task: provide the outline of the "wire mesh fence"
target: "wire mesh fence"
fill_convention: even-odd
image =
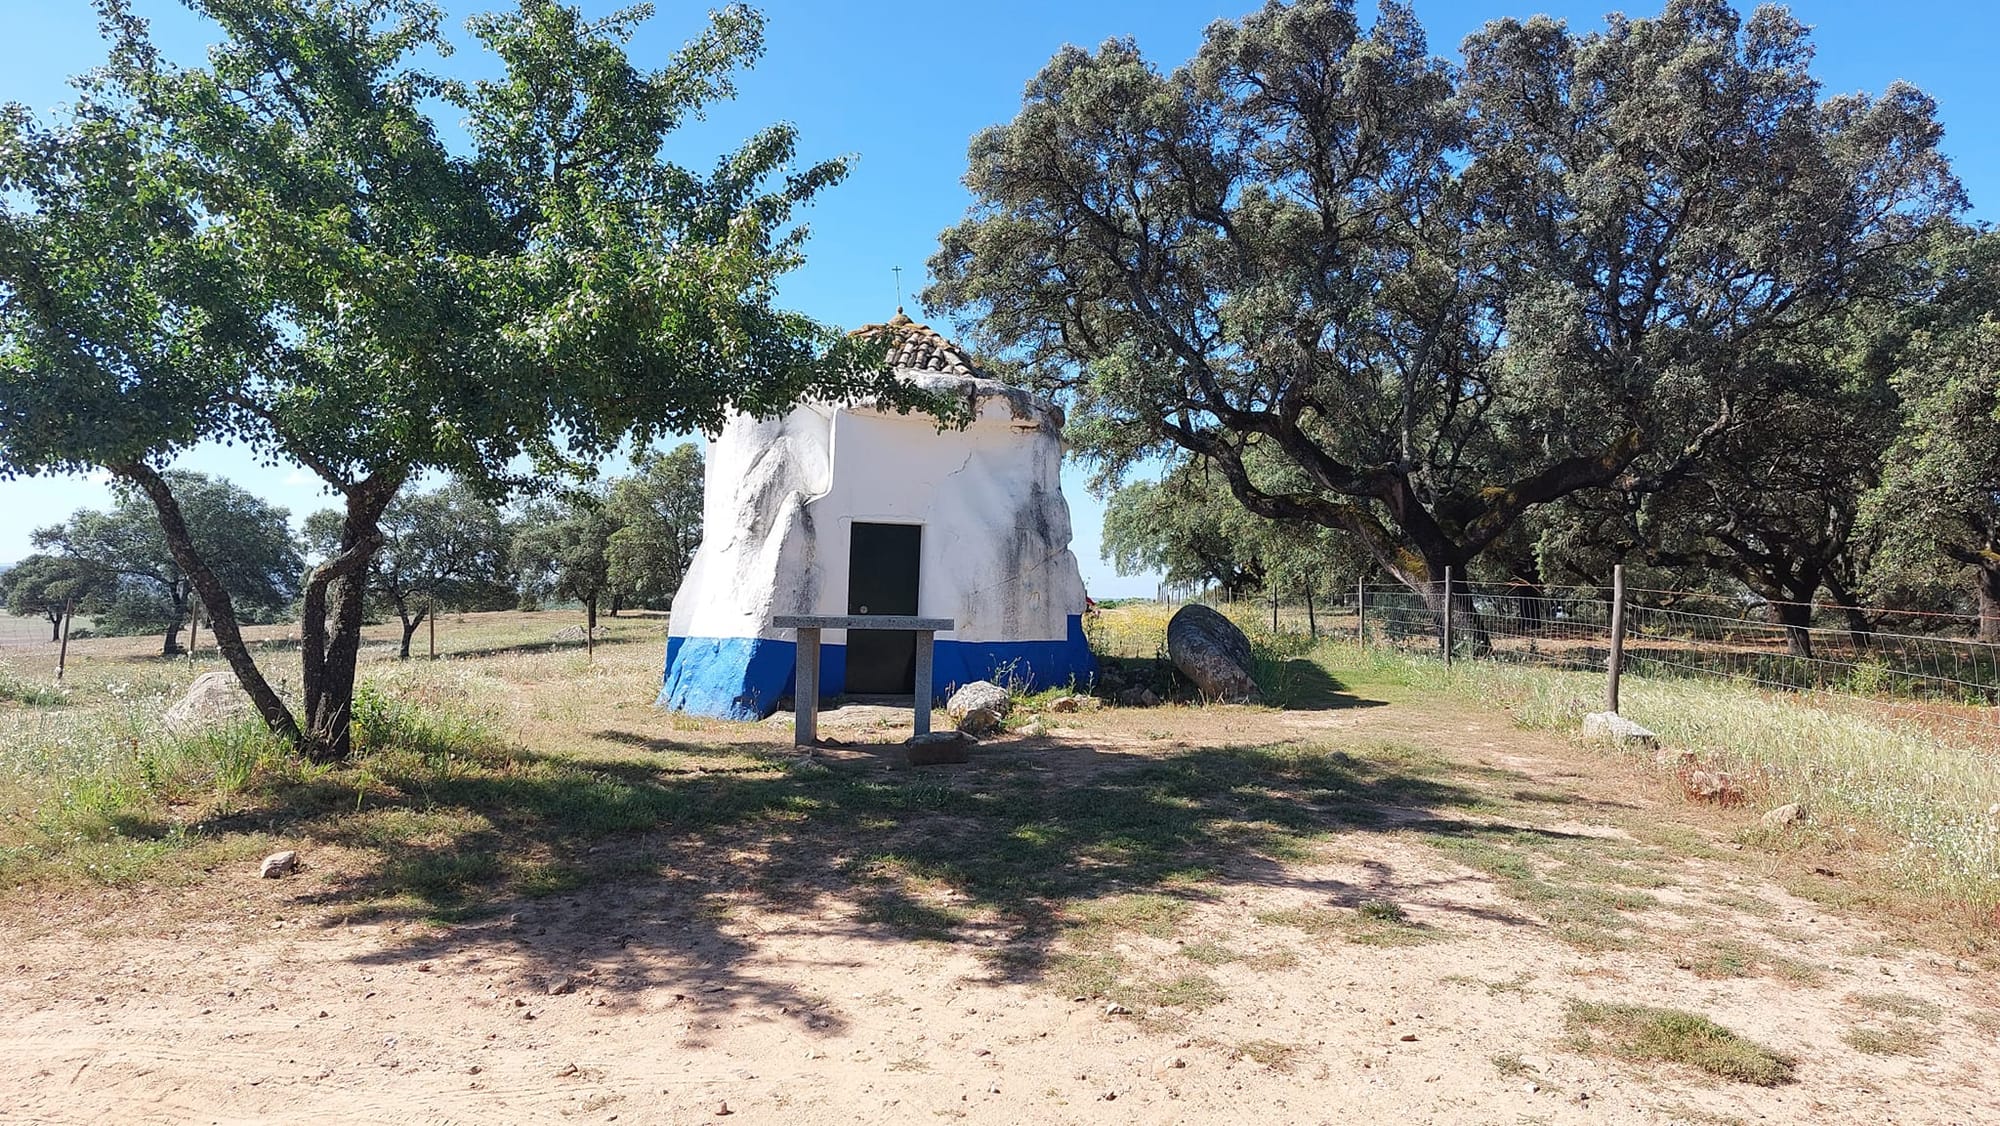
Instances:
[[[1626,676],[1726,680],[1767,692],[1808,696],[1815,705],[1858,711],[1992,749],[2000,749],[2000,644],[1980,639],[1978,617],[1873,608],[1774,603],[1707,592],[1629,589],[1618,599],[1614,588],[1439,581],[1417,589],[1400,583],[1362,582],[1332,601],[1277,600],[1255,604],[1254,615],[1274,632],[1313,635],[1451,660],[1506,661],[1556,669],[1609,672],[1614,643],[1622,640],[1621,672]],[[1623,608],[1622,639],[1614,631],[1614,609]],[[1254,605],[1240,600],[1235,611],[1248,618]]]

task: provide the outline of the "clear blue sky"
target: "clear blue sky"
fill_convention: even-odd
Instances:
[[[1208,21],[1251,11],[1257,0],[1024,0],[988,5],[850,0],[768,0],[769,50],[762,63],[740,81],[740,98],[686,134],[682,159],[704,161],[773,119],[798,124],[807,158],[851,152],[859,157],[853,176],[812,210],[809,264],[784,287],[785,302],[826,321],[850,326],[886,317],[895,303],[891,267],[901,265],[906,293],[918,289],[938,232],[961,216],[968,201],[960,184],[966,141],[978,128],[1013,117],[1024,84],[1059,47],[1131,34],[1159,64],[1172,65],[1192,54]],[[1907,79],[1939,99],[1947,129],[1946,143],[1979,216],[1992,216],[2000,198],[2000,77],[1991,52],[2000,35],[2000,5],[1988,0],[1797,0],[1790,8],[1815,29],[1816,73],[1829,92],[1880,91],[1892,80]],[[99,62],[102,49],[87,0],[0,0],[0,99],[47,109],[68,99],[67,77]],[[1600,26],[1606,0],[1417,0],[1416,9],[1437,52],[1453,57],[1462,38],[1489,19],[1548,12],[1580,28]],[[68,478],[0,482],[0,562],[27,553],[29,530],[108,499],[100,481]],[[197,449],[182,464],[232,477],[300,516],[327,503],[306,474],[260,469],[242,455],[219,449]],[[1086,581],[1098,597],[1152,592],[1151,579],[1118,579],[1097,556],[1101,509],[1073,470],[1066,479]],[[169,0],[137,0],[169,55],[198,61],[210,30]],[[659,58],[694,32],[709,4],[667,2],[632,47],[639,59]],[[453,23],[496,4],[446,0]],[[485,70],[489,62],[463,51],[448,61],[455,70]],[[1634,16],[1655,14],[1660,0],[1626,7]],[[587,0],[587,10],[610,11],[616,3]]]

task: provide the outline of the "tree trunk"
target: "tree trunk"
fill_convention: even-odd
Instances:
[[[622,602],[623,594],[622,590],[613,593],[611,605],[609,609],[609,616],[616,618],[622,609]]]
[[[1455,644],[1466,646],[1469,655],[1476,657],[1490,656],[1492,652],[1491,638],[1488,626],[1483,617],[1477,610],[1471,590],[1466,587],[1461,587],[1455,578],[1453,586],[1453,635]]]
[[[165,634],[162,653],[163,657],[175,657],[188,652],[180,645],[179,636],[183,622],[189,616],[188,595],[180,589],[179,581],[168,584],[168,595],[172,609],[172,621]],[[182,570],[187,570],[183,563]]]
[[[2000,558],[1995,558],[1990,562],[1982,563],[1975,572],[1979,619],[1978,636],[1981,641],[2000,645]]]
[[[1773,620],[1784,628],[1788,653],[1795,657],[1810,659],[1813,655],[1811,636],[1809,630],[1812,613],[1811,602],[1774,600],[1770,603]]]
[[[348,490],[340,552],[313,572],[307,581],[301,627],[302,686],[305,699],[305,726],[300,745],[307,758],[319,764],[347,759],[352,749],[352,704],[369,561],[384,539],[376,522],[401,482],[373,478]]]
[[[51,643],[56,643],[60,641],[62,634],[62,628],[66,615],[59,610],[45,615],[51,623],[52,629]]]
[[[1489,656],[1492,651],[1491,637],[1487,623],[1478,612],[1469,589],[1462,578],[1462,565],[1453,565],[1452,570],[1452,591],[1451,604],[1453,649],[1475,657]],[[1442,626],[1442,615],[1447,612],[1444,602],[1442,577],[1446,572],[1443,564],[1427,568],[1440,578],[1432,582],[1414,584],[1401,573],[1392,572],[1421,597],[1432,615]]]
[[[1547,593],[1536,583],[1523,580],[1516,588],[1521,592],[1515,598],[1520,628],[1525,632],[1541,634],[1547,627]]]
[[[1861,608],[1846,603],[1844,599],[1841,608],[1851,640],[1858,649],[1868,649],[1873,645],[1875,627]]]
[[[1871,622],[1846,584],[1841,578],[1831,576],[1824,582],[1828,592],[1838,605],[1843,616],[1851,640],[1856,647],[1864,650],[1871,647],[1874,639],[1875,624]]]
[[[60,631],[60,643],[56,676],[58,683],[62,681],[66,672],[67,649],[69,641],[70,623],[73,618],[74,602],[66,600],[63,610]]]
[[[425,615],[420,611],[414,617],[406,614],[399,614],[402,626],[402,633],[398,659],[405,660],[410,659],[412,641],[415,631],[420,627]]]
[[[598,600],[595,596],[584,601],[587,615],[587,631],[592,637],[597,626],[598,608]]]
[[[171,554],[196,587],[210,611],[210,625],[219,649],[270,729],[296,746],[301,744],[301,733],[293,715],[262,675],[244,642],[235,618],[232,598],[196,550],[183,513],[164,478],[144,463],[125,463],[107,466],[113,473],[139,486],[156,508]]]
[[[1316,617],[1315,616],[1312,585],[1309,580],[1305,585],[1304,592],[1305,604],[1308,620],[1309,640],[1316,641],[1317,637]]]

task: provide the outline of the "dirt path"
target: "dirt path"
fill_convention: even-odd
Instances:
[[[0,1104],[8,1121],[681,1122],[756,1122],[1728,1122],[2000,1122],[1994,997],[1969,965],[1895,940],[1857,915],[1789,894],[1719,826],[1617,765],[1460,704],[1287,713],[1220,707],[1064,717],[1047,739],[993,741],[946,781],[978,793],[1000,782],[1061,787],[1224,746],[1286,742],[1352,751],[1362,762],[1431,762],[1421,789],[1375,768],[1340,826],[1277,846],[1213,847],[1213,865],[1120,886],[1041,925],[1028,910],[997,912],[925,864],[904,865],[890,906],[852,864],[860,846],[766,824],[719,833],[708,849],[611,886],[517,902],[459,925],[346,916],[325,894],[343,878],[338,848],[305,852],[306,872],[278,883],[241,867],[143,894],[53,896],[8,924],[0,997]],[[1672,1007],[1699,1013],[1790,1058],[1792,1081],[1768,1088],[1587,1049],[1575,1001]],[[915,813],[874,826],[890,859],[965,826]],[[1206,826],[1204,842],[1256,830],[1243,819]],[[1124,847],[1115,833],[1076,854],[1089,864]],[[1049,949],[1030,965],[1009,958],[1030,937]],[[943,776],[883,775],[885,785],[930,784]],[[1023,815],[1017,834],[1054,831]]]

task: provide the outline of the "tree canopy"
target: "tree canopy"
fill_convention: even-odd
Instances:
[[[213,621],[215,607],[170,544],[150,500],[128,484],[118,489],[110,511],[79,510],[65,523],[35,530],[35,545],[109,578],[94,598],[94,610],[112,631],[162,630],[164,656],[183,652],[178,638],[196,605]],[[175,495],[187,536],[237,615],[245,621],[268,621],[290,610],[298,595],[304,564],[291,532],[288,513],[224,479],[182,470],[170,470],[160,475]]]
[[[634,459],[634,473],[612,483],[605,503],[617,526],[608,539],[608,579],[616,599],[658,609],[667,608],[685,575],[700,542],[703,525],[703,457],[699,446],[686,442],[665,453],[643,449]]]
[[[514,588],[508,558],[511,537],[497,506],[461,482],[453,481],[426,492],[400,494],[384,511],[378,522],[384,541],[366,570],[368,591],[401,622],[400,657],[409,658],[412,635],[431,615],[444,608],[457,610],[502,608],[514,604]],[[326,508],[308,518],[305,528],[307,543],[317,556],[336,554],[344,518],[340,511]]]
[[[529,599],[569,599],[584,604],[587,629],[596,630],[599,605],[613,594],[611,543],[619,526],[602,491],[575,490],[559,501],[543,501],[530,505],[520,516],[509,556],[523,595]]]
[[[1147,459],[1178,453],[1215,465],[1250,512],[1343,530],[1390,573],[1420,590],[1504,540],[1530,514],[1582,490],[1667,488],[1798,389],[1797,366],[1763,361],[1853,304],[1905,281],[1901,256],[1962,204],[1930,98],[1902,83],[1880,96],[1820,97],[1805,26],[1775,6],[1743,18],[1723,0],[1671,0],[1654,20],[1609,16],[1605,30],[1580,34],[1549,18],[1495,21],[1466,40],[1462,67],[1433,56],[1411,10],[1388,2],[1365,28],[1348,0],[1273,1],[1243,20],[1214,23],[1191,62],[1163,73],[1128,39],[1061,51],[1029,85],[1017,117],[974,138],[966,181],[976,201],[968,218],[942,235],[925,301],[966,317],[982,345],[1020,357],[1035,381],[1073,396],[1072,440],[1109,480]]]
[[[42,617],[51,624],[51,642],[62,639],[64,623],[80,609],[97,605],[97,599],[113,586],[111,575],[87,561],[55,555],[36,553],[23,558],[0,575],[0,602],[9,614],[26,617]]]
[[[1914,331],[1893,380],[1904,404],[1902,425],[1888,449],[1879,486],[1867,499],[1867,518],[1888,540],[1874,574],[1880,584],[1896,575],[1927,571],[1938,554],[1973,573],[1982,640],[2000,642],[2000,310],[2000,232],[1985,231],[1956,242],[1947,258],[1938,298],[1913,312]]]
[[[719,9],[686,45],[652,69],[636,65],[623,48],[645,8],[593,20],[554,0],[532,0],[469,22],[498,74],[469,82],[426,70],[423,59],[451,52],[437,9],[421,0],[186,0],[221,31],[204,65],[177,66],[156,49],[125,0],[99,0],[110,53],[106,65],[77,80],[77,100],[49,121],[16,104],[0,111],[0,475],[107,468],[154,504],[175,557],[210,609],[217,642],[269,725],[319,760],[344,757],[368,562],[383,540],[380,517],[407,481],[445,471],[490,496],[582,466],[627,441],[717,426],[731,412],[771,413],[803,396],[908,399],[872,347],[772,305],[775,283],[802,255],[795,210],[845,176],[843,160],[799,164],[794,130],[772,125],[703,171],[663,158],[674,130],[732,93],[734,76],[762,52],[763,19],[740,4]],[[204,439],[247,445],[268,461],[305,467],[342,498],[339,546],[307,576],[302,623],[303,718],[274,691],[239,637],[230,593],[190,530],[166,463]],[[465,144],[446,144],[441,117],[464,122]]]

